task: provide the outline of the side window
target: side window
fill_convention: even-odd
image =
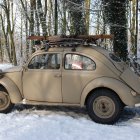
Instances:
[[[96,66],[95,62],[89,58],[85,56],[76,54],[66,54],[65,59],[65,69],[70,70],[95,70]]]
[[[32,59],[29,64],[28,67],[30,69],[59,69],[60,67],[60,54],[51,54],[47,53],[49,54],[42,54],[38,55],[33,58]]]

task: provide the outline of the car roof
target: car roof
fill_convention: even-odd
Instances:
[[[43,50],[38,50],[34,53],[35,54],[33,55],[42,53],[47,52],[68,52],[66,51],[73,52],[82,52],[83,53],[88,51],[89,53],[88,54],[92,53],[90,54],[92,54],[94,50],[95,51],[101,53],[105,55],[109,55],[108,54],[110,51],[107,50],[102,47],[93,45],[80,45],[76,47],[72,47],[68,46],[69,47],[65,46],[67,47],[62,46],[60,47],[56,46],[50,47],[46,52],[43,48]],[[72,49],[75,48],[75,51]]]

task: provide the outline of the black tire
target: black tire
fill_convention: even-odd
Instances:
[[[86,105],[88,112],[88,113],[92,120],[98,123],[105,124],[114,124],[119,119],[123,109],[123,104],[117,95],[112,91],[108,89],[97,89],[99,90],[95,90],[91,96],[87,99],[87,103]]]
[[[8,113],[13,109],[14,105],[13,103],[12,105],[9,95],[4,91],[0,91],[0,113]]]

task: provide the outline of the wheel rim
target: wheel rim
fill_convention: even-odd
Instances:
[[[97,98],[96,98],[93,103],[93,110],[96,115],[101,118],[105,118],[106,119],[112,117],[115,112],[115,105],[112,99],[106,96],[101,96]]]
[[[10,99],[8,95],[6,95],[8,94],[4,92],[0,92],[0,111],[4,110],[8,107],[10,103]]]

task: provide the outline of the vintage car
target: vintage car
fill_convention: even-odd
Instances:
[[[134,106],[140,102],[140,80],[138,76],[129,68],[129,66],[122,61],[112,53],[100,47],[89,45],[80,44],[76,45],[75,44],[70,46],[56,45],[52,47],[49,47],[46,49],[39,50],[35,52],[24,66],[20,67],[14,67],[0,72],[0,113],[8,113],[12,108],[14,104],[18,104],[45,105],[52,105],[75,106],[86,107],[89,115],[94,122],[105,124],[112,124],[116,122],[119,118],[122,111],[125,106]]]

